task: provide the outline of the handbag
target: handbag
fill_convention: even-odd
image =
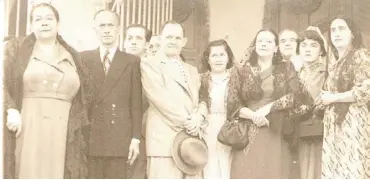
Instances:
[[[249,137],[248,135],[250,126],[254,123],[251,121],[252,120],[239,118],[237,114],[241,108],[241,107],[234,111],[233,113],[229,119],[225,121],[224,125],[221,128],[218,134],[217,138],[219,142],[223,144],[231,147],[234,149],[238,150],[243,149],[248,145],[249,141]]]

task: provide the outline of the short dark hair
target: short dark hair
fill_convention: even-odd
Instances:
[[[176,21],[172,20],[170,20],[166,22],[162,25],[161,30],[161,34],[163,31],[163,29],[167,26],[165,25],[172,24],[176,24],[181,26],[183,33],[184,38],[185,36],[185,30],[184,26],[180,23]]]
[[[141,28],[145,30],[145,36],[146,42],[149,42],[152,36],[152,31],[144,26],[145,25],[137,24],[132,24],[128,26],[125,31],[125,36],[126,36],[128,29],[133,28]]]
[[[58,12],[55,7],[50,4],[46,3],[39,3],[41,4],[37,4],[33,6],[30,12],[30,21],[32,24],[33,18],[33,14],[35,10],[36,9],[40,7],[47,7],[52,10],[53,13],[55,17],[57,22],[61,21],[60,20],[60,16]]]
[[[324,42],[320,35],[317,31],[313,30],[305,30],[303,33],[302,37],[301,37],[297,46],[297,54],[300,54],[299,49],[300,49],[300,45],[303,41],[307,39],[315,41],[319,43],[320,47],[322,52],[320,56],[326,56],[327,52],[326,51]]]
[[[120,24],[120,16],[115,12],[110,10],[104,9],[102,9],[98,11],[94,14],[94,21],[98,15],[102,12],[109,12],[115,15],[115,16],[117,20],[119,26]]]
[[[337,60],[339,56],[337,50],[332,42],[331,37],[331,29],[330,27],[333,21],[337,19],[341,19],[345,21],[353,36],[352,42],[353,48],[358,49],[362,48],[364,46],[363,44],[363,40],[362,35],[360,30],[353,20],[351,18],[344,16],[340,16],[333,18],[331,22],[330,20],[328,35],[330,39],[329,43],[333,52],[333,53]]]
[[[207,70],[211,71],[211,68],[209,62],[209,57],[211,50],[212,47],[219,46],[223,46],[228,56],[228,62],[226,67],[227,69],[231,68],[234,64],[234,55],[230,47],[227,42],[223,39],[218,39],[220,40],[216,40],[212,41],[209,43],[208,44],[204,52],[203,52],[201,60],[202,60],[203,68]]]

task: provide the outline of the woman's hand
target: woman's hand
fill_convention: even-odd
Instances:
[[[257,125],[258,127],[269,126],[269,122],[265,116],[264,116],[260,113],[254,112],[254,114],[252,118],[253,123]]]
[[[7,121],[6,125],[9,130],[13,132],[16,132],[16,138],[17,136],[18,138],[22,131],[22,125],[21,116],[18,110],[14,109],[8,109],[7,112]]]

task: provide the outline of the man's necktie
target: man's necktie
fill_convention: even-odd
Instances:
[[[173,60],[173,61],[178,67],[180,74],[183,78],[185,83],[187,83],[187,76],[186,76],[182,62],[179,60]]]
[[[111,62],[108,57],[109,53],[109,51],[107,50],[104,55],[103,58],[103,66],[105,74],[106,75],[107,75]]]

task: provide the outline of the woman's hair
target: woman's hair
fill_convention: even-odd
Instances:
[[[36,9],[40,7],[47,7],[52,10],[57,21],[58,23],[60,19],[60,18],[59,14],[55,7],[54,8],[51,4],[45,3],[39,3],[41,4],[34,5],[31,10],[30,15],[30,22],[32,22],[33,18],[33,13],[35,10]]]
[[[341,19],[345,21],[353,36],[353,38],[351,42],[353,48],[358,49],[362,48],[363,46],[363,41],[360,29],[357,26],[354,21],[350,18],[346,17],[340,17],[342,16],[334,18],[331,22],[330,20],[329,29],[329,30],[328,34],[330,39],[329,43],[334,54],[337,59],[338,57],[338,53],[331,39],[331,29],[330,27],[333,21],[337,19]]]
[[[300,40],[299,41],[297,48],[297,54],[300,54],[300,44],[306,39],[315,41],[319,43],[321,49],[321,53],[320,56],[326,56],[327,53],[325,49],[325,45],[323,40],[318,32],[314,30],[305,30]]]
[[[252,51],[248,61],[249,61],[252,66],[256,66],[258,61],[258,55],[256,51],[256,43],[257,37],[259,34],[259,33],[267,31],[268,32],[272,33],[275,38],[275,44],[278,48],[279,44],[279,41],[277,33],[273,30],[271,29],[263,29],[258,32],[257,32],[256,36],[255,36],[251,46],[249,46],[255,48]],[[273,63],[274,65],[284,60],[283,59],[283,58],[279,49],[279,47],[277,51],[274,55],[273,59]]]
[[[209,56],[211,52],[211,48],[217,46],[223,46],[228,56],[228,62],[226,67],[227,69],[231,68],[234,64],[234,55],[230,47],[226,41],[222,39],[218,40],[215,40],[210,42],[207,46],[204,52],[203,51],[202,59],[201,59],[203,64],[203,68],[205,68],[207,70],[211,71],[211,68],[209,62]]]

